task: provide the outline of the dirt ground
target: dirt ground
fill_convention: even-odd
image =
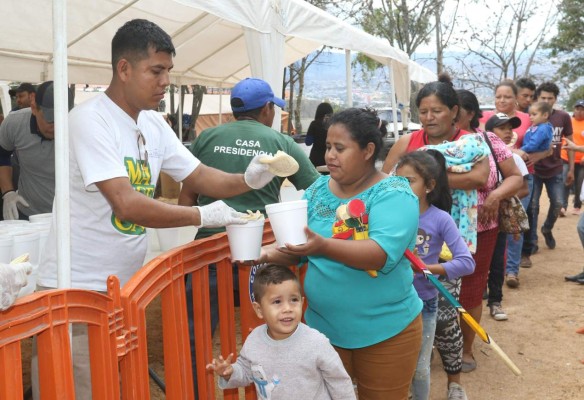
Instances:
[[[474,352],[478,367],[475,371],[462,375],[462,383],[470,400],[518,400],[531,399],[535,400],[584,399],[584,365],[579,362],[584,359],[584,335],[575,334],[577,328],[584,325],[584,285],[564,281],[564,276],[579,273],[584,268],[584,253],[577,235],[576,226],[579,217],[571,214],[571,205],[566,218],[559,218],[553,232],[557,242],[556,250],[548,250],[540,234],[539,252],[532,256],[533,268],[520,268],[520,286],[516,289],[504,288],[503,307],[510,319],[498,322],[490,317],[485,306],[482,325],[486,330],[522,371],[522,376],[515,376],[505,365],[488,345],[476,338]],[[432,383],[431,400],[446,399],[446,376],[442,369],[439,357],[435,357],[432,366]],[[151,362],[160,365],[162,358],[151,345]],[[540,227],[548,206],[547,199],[542,199],[539,222]],[[152,399],[163,399],[161,392],[153,393]],[[154,317],[148,321],[154,327],[156,318]],[[160,339],[152,336],[151,341],[160,343]]]
[[[576,225],[579,217],[571,214],[571,206],[566,218],[559,218],[553,232],[557,242],[557,249],[548,250],[540,236],[539,252],[532,256],[533,268],[520,270],[520,286],[517,290],[504,287],[503,307],[509,316],[509,321],[497,322],[490,317],[485,306],[482,325],[523,372],[521,376],[515,376],[489,347],[476,338],[474,352],[478,367],[475,371],[462,375],[462,382],[470,400],[518,400],[531,399],[535,400],[584,399],[584,364],[579,363],[584,357],[584,335],[575,334],[576,329],[584,325],[584,285],[564,281],[564,276],[579,273],[584,268],[584,253],[577,236]],[[163,359],[159,304],[155,303],[148,309],[149,349],[150,366],[163,377]],[[435,357],[432,366],[432,383],[431,400],[446,399],[446,377],[441,368],[439,357]],[[164,395],[151,380],[152,400],[165,399]],[[547,211],[547,199],[543,199],[539,221],[540,226]],[[218,344],[217,334],[214,342]]]

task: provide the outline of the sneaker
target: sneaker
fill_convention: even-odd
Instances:
[[[556,242],[551,231],[544,230],[543,226],[541,229],[541,232],[545,239],[546,246],[550,249],[555,249],[556,245]]]
[[[561,217],[566,217],[566,210],[563,206],[560,210],[559,215]]]
[[[490,315],[497,321],[503,321],[508,319],[507,315],[502,308],[501,304],[497,302],[496,302],[489,305],[490,311]]]
[[[448,400],[468,400],[466,393],[463,387],[459,384],[455,382],[450,382],[448,385],[448,391],[447,396]]]
[[[529,256],[521,255],[520,267],[525,268],[531,268],[532,266],[532,261],[531,261]]]
[[[580,208],[573,208],[572,213],[571,211],[572,215],[580,215]]]
[[[517,276],[512,274],[508,274],[506,278],[506,285],[510,288],[517,288],[519,285],[519,280]]]

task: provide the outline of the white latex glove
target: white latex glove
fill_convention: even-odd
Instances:
[[[238,212],[222,201],[217,201],[205,206],[196,206],[199,210],[201,222],[197,228],[206,227],[210,228],[217,227],[221,227],[234,224],[246,224],[248,220],[244,219],[247,214]]]
[[[32,266],[28,261],[23,263],[13,264],[0,264],[0,311],[6,310],[8,308],[13,304],[21,288],[27,285],[27,277],[32,271]]]
[[[266,185],[273,179],[275,175],[269,172],[269,164],[264,164],[259,161],[261,158],[267,156],[264,154],[255,156],[250,163],[247,168],[244,175],[245,182],[250,188],[255,189],[261,189]]]
[[[17,205],[19,203],[27,207],[30,206],[23,197],[18,194],[18,191],[10,191],[5,193],[2,197],[3,201],[3,216],[5,220],[15,220],[19,219],[19,215]]]

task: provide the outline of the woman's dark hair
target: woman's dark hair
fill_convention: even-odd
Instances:
[[[434,95],[445,105],[450,109],[453,109],[454,107],[459,105],[459,100],[456,91],[454,90],[452,82],[450,78],[447,74],[440,74],[438,81],[428,83],[422,87],[416,98],[416,105],[419,109],[422,100],[427,97]]]
[[[478,100],[474,94],[470,91],[463,89],[461,89],[456,91],[460,103],[460,107],[464,108],[466,111],[475,113],[470,123],[471,128],[476,129],[480,126],[479,119],[483,117]]]
[[[316,110],[314,119],[317,120],[323,120],[326,115],[334,113],[331,104],[324,102],[318,105]]]
[[[495,87],[495,92],[496,92],[498,88],[505,86],[511,88],[511,89],[516,97],[518,95],[518,91],[517,86],[516,86],[514,81],[509,79],[506,79],[502,81]]]
[[[439,151],[432,149],[424,151],[416,151],[408,153],[401,157],[397,164],[396,169],[400,168],[406,165],[411,166],[424,180],[425,185],[428,187],[433,179],[435,182],[435,187],[427,196],[428,203],[450,214],[452,206],[452,197],[449,186],[446,170],[446,162],[444,157]]]
[[[330,120],[329,127],[336,124],[343,124],[349,132],[353,140],[358,143],[360,149],[365,149],[369,143],[373,143],[375,147],[374,153],[372,159],[372,163],[376,160],[382,145],[382,134],[380,130],[381,122],[375,110],[368,108],[350,108],[333,114]]]

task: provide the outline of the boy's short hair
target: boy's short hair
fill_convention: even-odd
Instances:
[[[256,272],[252,286],[252,290],[255,302],[260,303],[261,299],[265,292],[268,285],[273,284],[280,284],[286,281],[293,281],[297,283],[300,289],[300,284],[296,275],[287,267],[271,264],[259,268]]]
[[[540,95],[542,91],[548,92],[553,94],[556,99],[559,95],[559,91],[560,92],[559,88],[555,83],[551,82],[548,81],[541,84],[537,87],[535,94],[535,98],[539,98]]]
[[[175,49],[170,36],[157,25],[150,21],[143,19],[135,19],[125,23],[123,26],[118,29],[112,40],[112,66],[115,71],[118,62],[123,58],[127,59],[131,64],[147,58],[150,47],[156,52],[165,52],[175,56]]]
[[[553,106],[550,104],[546,102],[536,102],[530,106],[531,108],[536,110],[542,113],[547,113],[548,115],[548,119],[551,115],[553,110]]]
[[[515,81],[515,84],[519,90],[525,88],[534,91],[536,90],[536,86],[534,82],[529,78],[523,77],[525,78],[520,78]]]

